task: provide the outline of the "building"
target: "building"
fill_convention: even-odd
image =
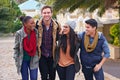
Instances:
[[[29,0],[17,6],[20,8],[21,12],[22,12],[28,16],[34,17],[35,16],[40,14],[40,10],[43,5],[42,3],[41,5],[41,3],[34,0]]]

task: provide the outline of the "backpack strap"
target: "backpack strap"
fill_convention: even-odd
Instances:
[[[59,30],[60,25],[59,24],[55,19],[55,21],[58,27],[57,30]]]
[[[58,41],[60,37],[59,33],[60,31],[60,24],[55,20],[56,23],[58,27],[57,28],[56,40]]]
[[[39,20],[37,20],[36,23],[36,29],[38,29],[39,25],[38,24]]]

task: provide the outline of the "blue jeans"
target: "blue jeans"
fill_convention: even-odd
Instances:
[[[30,80],[37,80],[38,71],[37,67],[36,69],[30,69],[30,61],[24,61],[24,59],[22,63],[21,70],[22,80],[29,80],[29,73],[30,75]]]
[[[57,64],[57,69],[58,75],[60,79],[61,80],[74,80],[75,76],[75,68],[74,64],[71,65],[66,67],[62,67],[58,65]]]
[[[94,74],[96,80],[104,80],[103,68],[102,70],[102,67],[99,71],[95,72],[94,73],[93,68],[89,67],[82,66],[82,71],[84,75],[85,79],[86,80],[94,80],[93,77]]]

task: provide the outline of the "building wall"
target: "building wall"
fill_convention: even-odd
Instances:
[[[107,40],[110,41],[111,37],[110,39],[110,27],[114,24],[104,24],[103,31],[103,33]]]
[[[25,16],[29,16],[33,17],[40,14],[40,11],[36,10],[23,10],[25,11],[21,11],[25,14],[27,15]]]
[[[98,31],[103,32],[103,27],[98,27]]]

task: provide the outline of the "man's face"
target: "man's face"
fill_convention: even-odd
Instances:
[[[96,27],[93,27],[89,24],[85,24],[86,30],[86,34],[90,36],[91,35],[94,33],[95,33],[96,29]]]
[[[52,16],[52,12],[51,12],[50,8],[47,8],[43,9],[43,11],[41,13],[44,21],[47,21],[51,20]]]

